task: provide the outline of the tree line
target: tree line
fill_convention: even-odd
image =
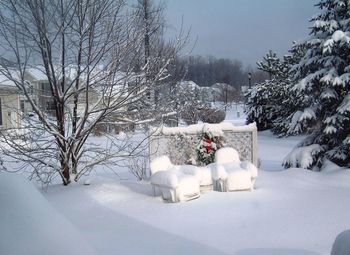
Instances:
[[[209,87],[216,83],[224,83],[229,85],[236,89],[240,90],[241,86],[247,86],[249,83],[248,77],[248,73],[251,73],[252,77],[252,82],[260,82],[266,79],[266,74],[259,70],[248,67],[244,67],[241,61],[232,59],[224,58],[218,58],[211,56],[202,56],[199,55],[195,56],[190,56],[181,58],[177,60],[176,64],[178,69],[176,70],[181,70],[181,75],[184,80],[188,80],[194,82],[200,86],[205,87]]]

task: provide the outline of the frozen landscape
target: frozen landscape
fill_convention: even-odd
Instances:
[[[350,57],[350,0],[274,0],[232,1],[175,0],[66,0],[34,1],[0,0],[0,255],[77,255],[153,254],[284,255],[350,255]]]
[[[41,192],[48,202],[36,194],[31,195],[31,185],[20,184],[25,181],[12,177],[2,178],[7,184],[1,183],[1,204],[3,208],[12,208],[18,212],[9,218],[9,211],[0,210],[0,219],[9,219],[0,223],[0,254],[21,254],[19,246],[24,245],[27,251],[36,251],[28,254],[57,254],[65,249],[65,254],[72,254],[80,250],[88,254],[110,255],[115,254],[226,254],[249,255],[306,255],[329,254],[335,238],[342,231],[350,228],[350,220],[348,214],[350,206],[347,202],[350,192],[350,169],[340,169],[329,163],[321,172],[292,168],[285,171],[280,164],[285,156],[303,137],[276,138],[268,130],[258,133],[258,148],[261,164],[255,190],[251,192],[247,191],[222,193],[213,191],[202,194],[199,199],[178,203],[164,203],[160,197],[153,197],[151,186],[146,181],[138,182],[127,171],[119,170],[121,178],[109,172],[96,171],[89,178],[90,185],[83,185],[83,181],[69,186],[55,185]],[[226,116],[228,120],[241,125],[245,119],[238,119],[235,110]],[[69,249],[56,244],[61,242]],[[54,244],[47,246],[50,241],[55,240]]]

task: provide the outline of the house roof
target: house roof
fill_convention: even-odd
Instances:
[[[43,81],[48,80],[43,67],[41,66],[39,66],[35,68],[30,68],[26,69],[27,73],[31,76],[36,80],[39,81]]]
[[[6,77],[5,75],[1,74],[0,75],[0,88],[17,88],[15,83]]]

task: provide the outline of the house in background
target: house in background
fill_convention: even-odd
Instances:
[[[0,74],[0,128],[3,129],[19,128],[21,124],[21,118],[20,99],[19,90],[13,82],[9,80],[5,76]]]
[[[28,86],[28,91],[34,103],[35,104],[46,113],[52,113],[53,109],[53,100],[52,98],[49,84],[48,79],[42,68],[27,68],[25,74],[24,78]],[[32,108],[26,97],[22,94],[20,97],[20,101],[21,109],[24,114],[32,113]]]
[[[90,81],[89,92],[85,94],[84,85],[86,77],[85,73],[81,73],[80,82],[81,90],[80,88],[77,108],[78,116],[83,115],[87,106],[89,111],[103,107],[108,100],[115,100],[124,101],[128,94],[128,87],[132,74],[128,75],[122,72],[119,72],[113,76],[109,76],[108,72],[101,69],[98,69],[90,74]],[[26,90],[31,100],[38,108],[49,116],[55,116],[54,100],[51,91],[48,78],[42,65],[25,69],[23,80],[25,84]],[[11,108],[15,108],[14,116],[7,116],[7,118],[16,119],[17,123],[23,116],[33,115],[33,110],[32,106],[24,92],[15,85],[14,82],[6,78],[3,74],[0,83],[1,92],[6,98],[5,102]],[[75,66],[67,66],[65,70],[66,80],[65,78],[66,86],[71,88],[73,93],[75,88],[74,84],[77,72]],[[72,114],[73,105],[74,97],[70,96],[66,102],[66,106],[67,114]],[[11,74],[14,78],[19,76],[15,70]],[[57,70],[57,79],[60,79],[60,72]],[[20,114],[15,117],[15,112]]]

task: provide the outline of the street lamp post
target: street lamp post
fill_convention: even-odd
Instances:
[[[252,75],[249,71],[248,75],[249,85],[249,89],[251,89],[251,79]]]

